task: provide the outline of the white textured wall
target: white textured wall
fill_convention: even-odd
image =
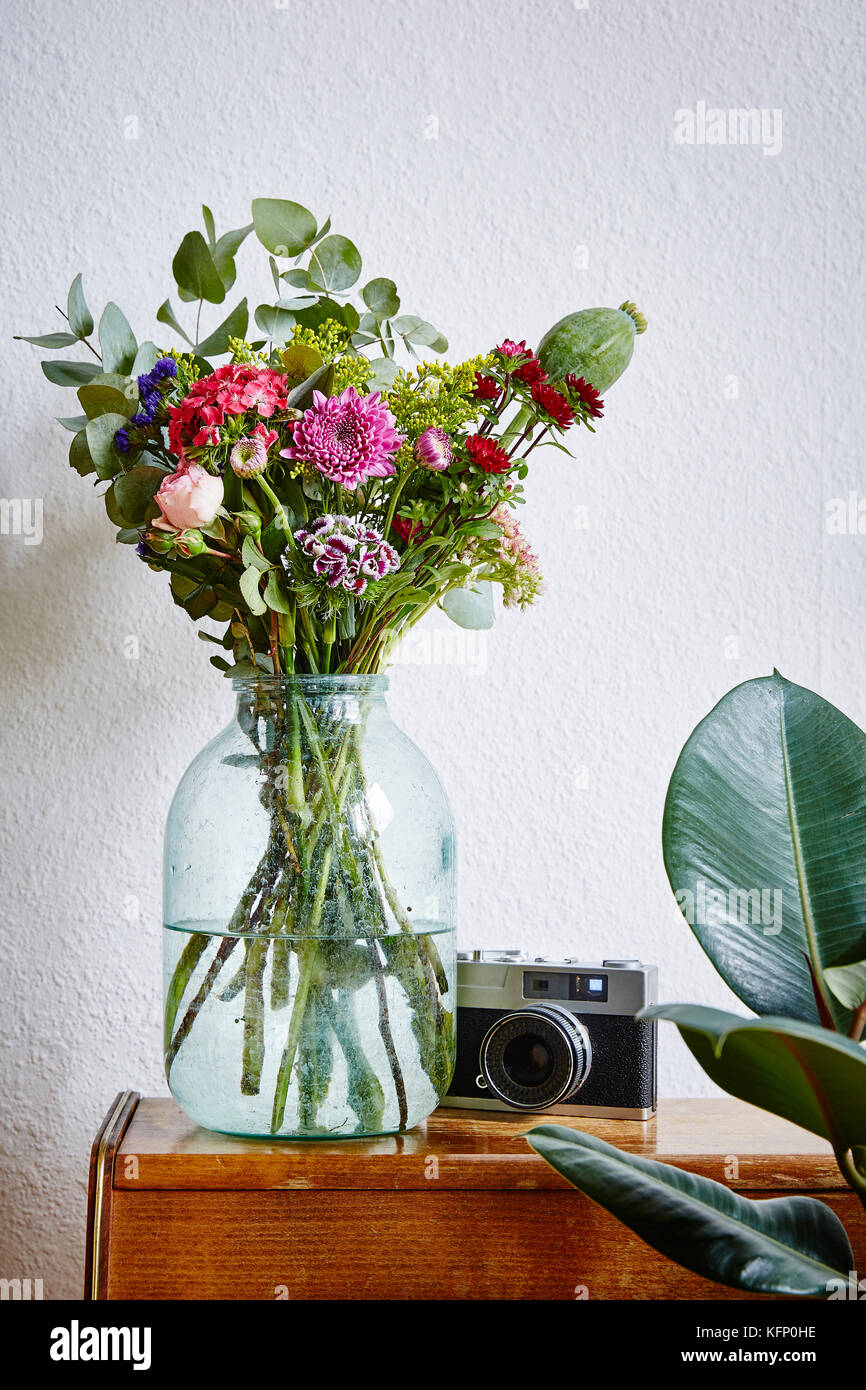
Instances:
[[[661,866],[660,817],[668,775],[690,729],[729,686],[777,666],[866,722],[861,591],[865,538],[825,534],[825,502],[862,486],[863,294],[861,282],[863,9],[853,0],[732,0],[721,6],[687,0],[500,0],[496,6],[459,0],[185,0],[4,2],[3,28],[1,496],[44,498],[44,544],[2,535],[2,1021],[3,1203],[0,1276],[43,1277],[49,1298],[79,1293],[88,1142],[116,1089],[160,1093],[160,833],[172,791],[191,756],[228,716],[230,696],[161,580],[118,547],[90,487],[65,465],[67,438],[50,417],[74,412],[70,396],[41,378],[37,350],[10,341],[11,332],[46,332],[75,272],[82,269],[92,306],[116,296],[143,338],[170,286],[170,257],[205,199],[223,228],[245,222],[251,195],[295,197],[359,243],[369,273],[394,276],[405,302],[447,331],[454,357],[482,350],[506,334],[534,341],[564,311],[634,297],[651,323],[594,439],[584,434],[576,463],[550,451],[535,456],[524,523],[542,555],[550,589],[536,612],[504,619],[481,648],[446,650],[464,664],[403,665],[394,675],[393,712],[435,761],[451,794],[460,833],[462,942],[520,944],[538,953],[635,954],[662,963],[663,997],[732,1002],[678,916]],[[782,111],[782,150],[674,144],[674,113],[698,103]],[[663,1032],[662,1082],[665,1093],[697,1094],[707,1085],[670,1030]],[[267,269],[248,243],[238,269],[268,294]],[[139,640],[139,659],[124,656],[128,636]]]

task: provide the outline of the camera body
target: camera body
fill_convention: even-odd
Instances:
[[[658,969],[635,960],[608,959],[597,965],[570,959],[525,958],[519,951],[458,951],[457,994],[457,1060],[453,1079],[443,1105],[464,1108],[647,1120],[656,1109],[657,1021],[635,1018],[641,1008],[657,1002]]]

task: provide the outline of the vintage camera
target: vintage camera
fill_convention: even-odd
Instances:
[[[457,1057],[454,1078],[443,1105],[478,1109],[526,1111],[643,1120],[650,1118],[656,1109],[657,1027],[655,1020],[636,1019],[639,1010],[657,1000],[657,969],[635,960],[605,959],[600,965],[524,957],[517,951],[458,951],[457,1024]]]

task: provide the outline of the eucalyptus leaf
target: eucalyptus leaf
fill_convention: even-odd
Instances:
[[[55,350],[70,346],[80,341],[76,335],[71,333],[59,331],[39,336],[13,335],[14,340],[27,342],[45,349]]]
[[[392,320],[392,326],[395,333],[404,339],[407,343],[414,343],[429,347],[438,354],[447,350],[448,344],[447,339],[431,324],[414,315],[398,316]]]
[[[289,258],[299,255],[311,245],[316,235],[316,221],[310,212],[299,204],[285,200],[259,198],[252,201],[253,224],[257,238],[273,255]]]
[[[77,395],[87,417],[92,420],[103,414],[110,413],[118,414],[128,419],[138,408],[138,390],[135,382],[129,377],[114,373],[102,373],[91,382],[79,388]]]
[[[592,1200],[604,1207],[657,1251],[700,1276],[746,1292],[826,1298],[833,1282],[853,1268],[853,1256],[845,1230],[835,1213],[822,1203],[801,1195],[753,1201],[712,1180],[670,1165],[621,1151],[593,1135],[553,1124],[536,1127],[526,1137],[530,1145],[560,1174]]]
[[[451,620],[459,627],[470,630],[484,630],[492,628],[495,621],[492,584],[486,580],[480,580],[473,586],[452,590],[442,598],[441,606]]]
[[[179,289],[184,290],[196,299],[202,299],[212,303],[219,303],[224,300],[226,289],[204,237],[197,231],[191,231],[185,235],[172,263],[172,270]]]
[[[56,421],[65,429],[77,433],[85,428],[87,423],[87,415],[82,416],[68,417],[55,417]]]
[[[691,1004],[664,1004],[643,1010],[641,1017],[666,1019],[675,1023],[687,1046],[710,1078],[730,1094],[788,1120],[830,1141],[837,1153],[866,1145],[866,1050],[845,1036],[813,1024],[788,1018],[745,1018],[719,1010]]]
[[[850,1015],[822,982],[825,969],[866,959],[866,735],[829,702],[776,674],[744,683],[731,691],[695,729],[680,755],[669,786],[662,825],[665,866],[678,903],[704,950],[730,987],[755,1012],[819,1021],[809,962],[828,1011],[843,1032],[849,1028]]]
[[[361,256],[354,244],[346,238],[338,235],[331,235],[320,241],[312,252],[308,269],[311,279],[321,288],[329,292],[342,292],[354,285],[360,276],[362,265]]]
[[[284,585],[276,569],[271,569],[266,582],[264,596],[267,606],[274,611],[285,614],[292,614],[292,605],[284,591]]]
[[[90,453],[87,441],[85,429],[81,429],[72,439],[69,450],[69,464],[82,476],[87,476],[97,470]]]
[[[42,370],[46,378],[54,384],[69,387],[77,387],[91,380],[102,373],[103,367],[97,362],[60,361],[50,360],[41,362]]]
[[[149,507],[165,476],[164,470],[148,465],[139,465],[118,477],[114,483],[114,491],[118,506],[131,525],[135,526],[144,522]]]
[[[94,329],[94,320],[85,300],[81,272],[72,281],[67,299],[67,315],[71,329],[78,339],[88,338]]]
[[[234,259],[240,246],[253,229],[253,224],[251,223],[243,227],[226,232],[219,237],[213,250],[213,259],[226,291],[230,289],[234,283],[236,276]]]
[[[371,373],[368,382],[368,390],[388,391],[394,386],[399,368],[393,358],[381,357],[370,360]]]
[[[137,545],[141,537],[141,533],[138,528],[121,528],[117,533],[115,539],[117,544]]]
[[[213,252],[215,245],[215,226],[213,214],[209,206],[202,204],[202,213],[206,234],[209,249]]]
[[[146,340],[138,345],[135,358],[129,376],[136,378],[141,375],[149,373],[153,368],[161,355],[160,351],[152,341]]]
[[[320,289],[307,270],[298,267],[290,269],[281,273],[280,278],[285,281],[293,288],[316,292]]]
[[[136,355],[137,345],[135,337],[125,316],[115,303],[109,302],[105,307],[99,323],[98,335],[102,353],[102,372],[126,374],[130,372]]]
[[[248,322],[248,311],[247,300],[243,299],[230,313],[227,317],[215,330],[196,346],[196,353],[205,358],[221,355],[229,351],[229,338],[244,338],[247,330]]]
[[[170,300],[167,298],[157,311],[156,315],[157,321],[164,323],[172,328],[189,346],[193,346],[192,341],[183,329],[175,316]]]
[[[268,338],[280,342],[287,341],[290,337],[296,322],[296,318],[292,312],[278,305],[273,306],[262,304],[255,309],[255,322],[261,331],[267,334]]]
[[[88,448],[99,479],[111,479],[120,471],[122,463],[120,454],[115,443],[115,433],[127,425],[127,417],[118,413],[106,413],[88,421],[85,432]]]
[[[391,280],[386,278],[377,278],[368,282],[363,288],[361,292],[362,299],[372,314],[379,318],[391,318],[399,312],[400,302],[395,283]]]

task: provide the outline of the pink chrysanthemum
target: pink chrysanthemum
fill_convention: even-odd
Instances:
[[[283,457],[311,464],[325,477],[350,489],[354,489],[369,476],[384,477],[396,472],[392,456],[403,442],[403,437],[396,432],[394,415],[381,402],[379,392],[361,397],[354,387],[348,387],[339,396],[327,398],[319,391],[313,392],[313,403],[295,425],[293,445],[281,451]]]

